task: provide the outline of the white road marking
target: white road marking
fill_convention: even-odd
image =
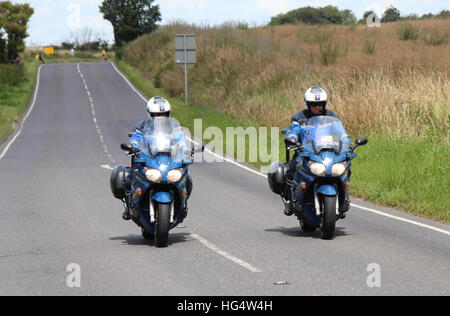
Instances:
[[[109,165],[102,165],[101,167],[108,170],[114,170],[114,168]]]
[[[449,231],[432,226],[431,225],[423,224],[419,222],[407,219],[392,215],[388,214],[384,212],[361,206],[351,203],[351,206],[354,207],[370,212],[390,218],[405,222],[425,228],[438,232],[445,234],[450,236],[450,231]]]
[[[77,69],[82,80],[90,103],[92,116],[93,116],[93,121],[95,125],[100,141],[102,144],[103,149],[105,153],[113,164],[116,164],[116,162],[113,158],[106,144],[101,130],[99,126],[98,121],[96,117],[95,106],[91,93],[89,89],[86,81],[82,73],[80,68],[80,64],[77,64]]]
[[[39,89],[40,81],[40,76],[41,68],[44,66],[42,65],[38,68],[37,81],[35,91],[32,103],[30,107],[21,122],[20,128],[14,136],[8,143],[1,154],[0,155],[0,160],[2,160],[6,154],[10,147],[15,141],[21,133],[23,129],[24,125],[25,122],[33,109],[35,105]]]
[[[246,262],[238,258],[233,256],[226,252],[220,249],[212,243],[207,240],[204,238],[196,234],[191,234],[190,236],[195,239],[214,252],[239,265],[254,273],[259,273],[263,271]]]
[[[387,213],[369,208],[361,206],[351,203],[351,206],[354,207],[380,215],[404,222],[421,227],[445,234],[450,236],[450,231],[442,229],[429,225],[423,224],[419,222],[411,220],[396,216],[391,215]],[[247,167],[231,159],[218,155],[210,150],[205,148],[206,151],[217,157],[238,167],[246,170],[256,175],[261,176],[267,179],[267,175],[264,174]],[[140,97],[146,102],[148,101],[117,68],[114,63],[111,63],[113,67],[116,71]],[[198,145],[198,143],[192,140],[192,141]]]

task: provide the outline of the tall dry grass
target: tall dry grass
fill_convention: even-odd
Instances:
[[[157,32],[142,37],[127,46],[123,52],[124,59],[139,68],[159,87],[165,88],[170,95],[184,95],[184,69],[174,65],[174,34],[193,33],[197,35],[198,65],[189,68],[190,101],[239,118],[246,117],[260,125],[271,126],[287,126],[293,113],[304,108],[303,95],[307,88],[318,85],[326,89],[330,97],[329,107],[340,115],[351,134],[372,133],[386,134],[398,137],[424,138],[449,143],[450,111],[450,50],[448,41],[450,20],[408,21],[418,35],[406,40],[400,36],[402,23],[386,23],[380,28],[370,28],[366,26],[319,26],[293,25],[246,29],[229,24],[219,27],[199,26],[176,23],[160,28]]]

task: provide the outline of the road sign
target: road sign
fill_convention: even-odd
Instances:
[[[196,64],[196,36],[193,34],[185,34],[181,35],[175,35],[175,63],[179,65],[184,65],[185,69],[185,102],[187,106],[188,100],[188,82],[187,71],[188,65]]]
[[[44,47],[44,52],[48,55],[54,55],[55,50],[54,47],[48,46],[50,47]]]
[[[185,64],[191,65],[196,63],[196,36],[192,34],[187,34],[183,35],[175,35],[175,60],[176,64],[184,65]]]

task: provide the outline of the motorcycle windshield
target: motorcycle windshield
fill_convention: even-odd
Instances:
[[[154,157],[160,154],[166,154],[171,156],[173,160],[178,160],[180,161],[190,156],[190,150],[191,146],[190,142],[185,135],[184,130],[176,119],[165,117],[155,117],[146,121],[143,132],[143,137],[140,144],[140,147],[143,153],[149,156]]]
[[[323,150],[332,150],[339,154],[344,150],[348,150],[351,141],[341,121],[335,117],[327,116],[317,116],[310,119],[304,129],[304,142],[311,142],[316,152],[320,152]]]

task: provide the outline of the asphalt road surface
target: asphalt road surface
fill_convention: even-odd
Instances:
[[[167,248],[157,249],[152,242],[143,239],[137,226],[121,219],[122,203],[113,198],[109,188],[110,168],[117,164],[128,164],[129,160],[120,149],[120,143],[128,141],[127,135],[136,122],[147,117],[144,100],[130,85],[111,63],[49,64],[41,67],[35,99],[26,120],[0,149],[0,295],[144,295],[209,296],[354,295],[450,295],[450,227],[354,199],[347,219],[337,222],[336,239],[329,241],[320,240],[320,232],[303,233],[294,217],[284,217],[280,198],[271,193],[264,176],[229,162],[199,163],[191,167],[194,186],[188,219],[180,226],[171,231]]]

